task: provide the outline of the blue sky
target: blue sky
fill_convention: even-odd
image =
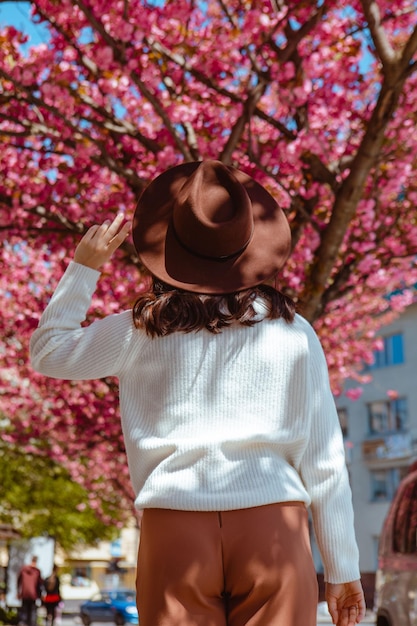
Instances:
[[[48,29],[42,24],[33,24],[30,17],[30,2],[5,2],[0,4],[0,26],[13,25],[19,30],[27,34],[30,38],[29,45],[35,45],[47,41],[48,37]]]
[[[22,32],[26,33],[29,37],[29,43],[22,49],[48,41],[48,30],[46,26],[42,24],[34,24],[30,17],[30,2],[16,2],[10,1],[5,3],[0,2],[0,27],[7,25],[12,25]],[[364,56],[361,65],[362,71],[366,72],[369,68],[369,66],[372,61],[372,56],[367,49],[366,44],[363,47]],[[153,4],[161,4],[163,0],[152,0]]]

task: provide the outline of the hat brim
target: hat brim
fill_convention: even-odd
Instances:
[[[291,239],[288,221],[273,197],[263,187],[247,174],[233,168],[233,173],[246,190],[252,203],[254,226],[252,238],[246,248],[238,256],[225,260],[215,260],[196,255],[182,246],[175,235],[172,223],[174,200],[182,186],[198,166],[199,162],[180,164],[164,172],[153,180],[146,188],[139,199],[134,215],[132,232],[135,248],[143,264],[154,276],[173,286],[196,293],[224,294],[242,290],[259,284],[272,277],[282,268],[290,253]]]

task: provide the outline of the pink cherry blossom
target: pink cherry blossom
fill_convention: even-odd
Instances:
[[[357,387],[356,388],[352,388],[345,391],[345,395],[351,400],[355,401],[359,399],[361,396],[363,392],[363,388]]]
[[[314,324],[326,352],[333,391],[342,394],[347,377],[359,386],[346,391],[347,397],[359,397],[361,386],[370,381],[362,366],[373,361],[373,351],[381,347],[377,332],[415,300],[417,279],[417,180],[416,79],[415,6],[411,0],[378,0],[379,28],[369,27],[368,2],[356,0],[342,7],[334,0],[324,3],[288,2],[275,13],[270,0],[247,2],[196,2],[149,3],[142,0],[91,0],[88,5],[71,0],[31,2],[32,18],[48,26],[49,40],[38,44],[11,24],[1,26],[0,67],[1,104],[0,129],[0,233],[2,237],[0,287],[2,326],[0,411],[3,416],[4,440],[64,463],[73,478],[92,493],[92,504],[103,517],[120,523],[120,512],[131,515],[132,498],[118,414],[116,381],[61,382],[35,374],[28,365],[28,340],[84,229],[123,210],[130,219],[139,195],[149,181],[166,168],[185,161],[215,158],[244,170],[265,186],[287,213],[293,236],[293,251],[277,282],[296,300],[301,312]],[[127,242],[111,266],[104,268],[88,319],[129,308],[150,281],[139,264],[131,242]]]

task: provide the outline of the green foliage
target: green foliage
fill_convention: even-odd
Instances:
[[[0,607],[0,624],[2,624],[13,625],[18,624],[18,613],[17,609],[11,608],[4,608]]]
[[[27,454],[13,446],[0,443],[0,474],[2,478],[0,485],[0,522],[10,524],[21,533],[23,538],[46,535],[51,536],[65,551],[79,544],[91,544],[100,539],[112,539],[116,533],[116,528],[103,523],[89,505],[88,494],[80,485],[71,480],[67,471],[49,458],[35,454]]]

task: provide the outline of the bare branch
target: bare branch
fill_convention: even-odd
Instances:
[[[117,120],[117,125],[111,110],[99,105],[91,98],[87,94],[82,94],[69,86],[68,88],[74,98],[86,104],[99,115],[108,121],[104,125],[107,129],[113,133],[127,135],[138,141],[147,149],[156,155],[161,149],[157,142],[145,136],[134,126],[126,120]],[[34,3],[38,12],[65,40],[75,50],[79,62],[93,80],[99,89],[99,78],[101,74],[97,65],[82,52],[75,42],[55,19],[45,13],[36,1]],[[95,122],[89,118],[94,124]]]
[[[188,148],[179,135],[163,107],[157,98],[134,71],[130,71],[130,77],[146,100],[151,103],[155,111],[163,121],[166,129],[171,135],[175,144],[182,154],[185,160],[192,161],[192,156]],[[100,35],[112,50],[115,59],[123,65],[127,63],[125,51],[122,47],[105,29],[103,25],[95,16],[82,0],[74,0],[77,5],[85,15],[90,24]]]
[[[185,160],[191,161],[193,160],[192,155],[189,149],[181,139],[174,127],[168,115],[161,104],[135,72],[131,72],[131,77],[134,82],[145,99],[151,103],[155,111],[163,121],[166,129],[172,136],[175,144],[183,156]]]
[[[265,81],[259,83],[249,94],[243,108],[243,112],[236,122],[226,143],[221,154],[220,159],[224,164],[230,164],[232,159],[232,155],[238,144],[241,138],[245,128],[252,116],[257,103],[261,98],[265,91],[267,85]]]
[[[91,117],[85,118],[92,124],[100,128],[104,128],[110,132],[116,144],[118,140],[118,136],[128,136],[136,140],[149,151],[156,154],[163,148],[155,141],[145,136],[131,123],[127,120],[119,119],[115,118],[112,111],[104,107],[97,105],[93,98],[79,92],[68,84],[68,90],[76,102],[86,105],[100,117],[104,119],[102,122]]]
[[[24,92],[27,102],[34,104],[51,112],[67,126],[72,131],[72,139],[65,143],[73,148],[80,137],[83,137],[96,146],[100,154],[100,157],[91,157],[97,159],[99,163],[108,167],[109,169],[126,178],[133,190],[142,191],[145,182],[130,168],[123,167],[112,158],[108,151],[108,147],[104,145],[103,141],[93,137],[89,134],[78,124],[76,119],[70,120],[56,107],[49,105],[33,94],[30,88],[19,83],[4,71],[0,69],[0,75],[13,82],[18,92]],[[46,136],[51,136],[57,139],[61,137],[60,131],[34,123],[29,126],[33,137],[40,131]],[[27,127],[28,123],[26,120],[20,120],[20,124]],[[87,118],[79,118],[89,122],[91,121]],[[19,100],[19,95],[8,97],[13,97]]]
[[[287,37],[287,42],[285,48],[279,48],[271,37],[268,42],[275,52],[280,63],[284,63],[290,60],[296,52],[299,42],[309,34],[322,18],[327,8],[326,2],[324,2],[318,9],[301,27],[296,30],[293,29],[288,21],[285,29]]]
[[[197,161],[201,159],[201,155],[198,146],[197,139],[194,128],[190,122],[187,121],[182,124],[185,134],[187,138],[187,142],[190,147],[191,152],[193,157],[193,160]]]
[[[411,60],[417,48],[417,33],[415,28],[407,42],[400,57],[387,43],[386,34],[382,26],[377,6],[374,0],[361,0],[377,50],[383,60],[383,80],[377,102],[369,121],[363,139],[351,164],[349,174],[342,182],[336,195],[329,222],[323,233],[320,244],[317,250],[302,297],[305,316],[312,322],[319,317],[329,297],[326,292],[332,294],[333,290],[331,286],[337,275],[332,277],[333,268],[337,265],[339,251],[350,223],[354,216],[371,169],[377,164],[383,144],[387,127],[396,110],[406,80],[416,66]]]
[[[343,181],[336,196],[329,222],[323,233],[321,242],[316,252],[305,289],[302,295],[303,305],[303,312],[307,319],[312,322],[319,317],[323,310],[324,304],[323,296],[332,281],[330,279],[333,268],[336,264],[340,248],[349,225],[354,216],[361,197],[370,171],[377,161],[385,136],[385,130],[396,108],[406,77],[399,77],[397,72],[397,80],[394,87],[384,82],[375,108],[370,119],[364,136],[360,146],[353,160],[349,174]]]
[[[251,62],[252,68],[259,77],[264,76],[264,71],[260,68],[257,60],[253,50],[249,46],[245,45],[243,48]],[[239,29],[239,24],[235,19],[233,15],[229,10],[224,0],[217,0],[223,12],[234,29]]]
[[[73,0],[74,4],[77,5],[84,14],[87,19],[88,23],[92,26],[95,31],[99,33],[101,37],[107,44],[110,47],[117,53],[117,57],[121,57],[121,52],[112,36],[107,32],[104,26],[96,17],[89,7],[81,0]],[[124,61],[124,58],[119,58],[119,60]]]
[[[252,163],[256,165],[257,169],[272,179],[276,184],[280,186],[283,190],[291,199],[291,204],[288,210],[286,211],[287,215],[294,215],[294,218],[290,220],[291,236],[291,249],[293,250],[300,239],[306,225],[308,224],[320,234],[321,230],[312,217],[318,201],[318,197],[304,198],[298,194],[294,194],[291,190],[285,187],[279,177],[269,168],[262,164],[260,160],[253,153],[249,148],[249,155]],[[291,297],[295,297],[294,293]]]
[[[212,80],[191,64],[182,56],[167,49],[162,44],[151,39],[147,38],[146,42],[152,50],[160,54],[180,67],[186,72],[190,74],[197,80],[208,87],[216,93],[223,96],[237,104],[243,104],[242,98],[237,94],[216,85]],[[283,124],[257,107],[255,107],[253,114],[266,122],[276,129],[288,139],[292,141],[296,139],[296,135]]]
[[[409,64],[407,69],[405,73],[407,78],[413,73],[416,71],[417,67],[417,62],[414,62]]]
[[[398,55],[392,47],[389,41],[381,20],[381,16],[377,2],[374,0],[361,0],[362,6],[375,47],[383,66],[388,67],[396,63],[398,59]]]
[[[408,40],[403,50],[401,57],[401,64],[404,70],[410,75],[412,71],[414,71],[416,63],[411,63],[413,58],[416,53],[417,49],[417,25],[413,31]]]
[[[65,40],[76,52],[81,66],[84,67],[90,77],[93,77],[96,81],[99,76],[99,71],[97,66],[93,60],[88,58],[80,49],[76,44],[74,38],[70,36],[60,24],[55,20],[53,16],[46,14],[35,0],[32,0],[32,4],[36,7],[37,11],[41,17],[51,25]]]
[[[309,151],[305,151],[301,156],[301,161],[309,167],[304,169],[306,170],[314,181],[328,184],[335,193],[336,193],[340,185],[337,180],[336,176],[322,161],[317,155]]]

